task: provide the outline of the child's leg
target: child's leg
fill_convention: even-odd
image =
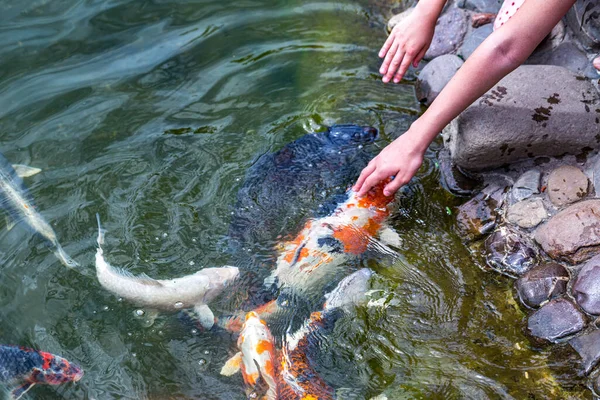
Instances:
[[[493,25],[494,30],[498,29],[501,26],[519,9],[525,0],[505,0],[500,10],[497,15]]]

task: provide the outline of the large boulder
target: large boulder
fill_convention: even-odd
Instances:
[[[551,48],[545,51],[541,51],[533,55],[527,60],[527,64],[534,64],[562,66],[573,72],[590,78],[594,78],[597,76],[596,71],[587,56],[585,52],[580,49],[576,44],[570,41],[564,41],[555,48]]]
[[[418,100],[426,105],[430,105],[462,65],[463,61],[458,56],[450,54],[446,54],[434,59],[423,68],[419,75],[416,86],[415,91]]]
[[[519,160],[542,155],[557,156],[566,153],[578,154],[598,146],[600,139],[600,95],[589,81],[562,67],[542,65],[526,65],[516,69],[454,119],[444,130],[445,145],[450,149],[454,162],[460,167],[473,170],[496,167]]]
[[[600,200],[594,199],[576,203],[561,211],[536,230],[535,239],[549,256],[553,258],[567,261],[574,264],[581,262],[600,252]]]
[[[590,314],[596,315],[600,315],[600,256],[596,256],[587,261],[580,271],[572,287],[572,295],[583,310]]]

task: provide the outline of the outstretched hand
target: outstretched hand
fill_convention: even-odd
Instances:
[[[393,79],[396,84],[400,81],[412,63],[416,68],[424,56],[432,41],[437,15],[433,18],[428,14],[424,13],[418,6],[407,17],[395,26],[382,47],[379,52],[379,57],[384,59],[379,71],[383,76],[382,80],[386,83]]]
[[[361,197],[365,195],[369,190],[380,182],[394,175],[394,179],[385,186],[383,191],[384,195],[389,196],[393,194],[401,187],[410,181],[415,174],[422,163],[426,145],[424,148],[418,140],[413,139],[408,130],[406,133],[387,146],[374,158],[369,163],[362,171],[353,189]]]

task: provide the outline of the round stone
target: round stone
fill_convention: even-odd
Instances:
[[[565,165],[557,168],[552,171],[549,176],[547,186],[547,192],[551,202],[557,206],[562,206],[576,202],[587,195],[588,191],[589,181],[586,175],[577,167]]]
[[[462,43],[468,28],[469,14],[464,10],[456,8],[450,8],[447,12],[443,13],[436,23],[435,32],[430,45],[424,57],[425,60],[431,60],[442,55],[447,54],[455,53]]]
[[[584,328],[586,323],[585,317],[581,311],[571,302],[563,298],[551,300],[530,316],[528,322],[528,331],[535,337],[554,342],[560,339],[578,332]]]
[[[596,315],[600,315],[600,255],[597,255],[586,262],[580,271],[572,287],[572,295],[583,310],[590,314]]]
[[[490,266],[499,272],[512,277],[516,277],[521,275],[533,267],[537,261],[537,253],[535,244],[521,233],[506,226],[502,226],[488,237],[485,242],[486,260]]]
[[[505,186],[501,184],[498,185],[494,184],[486,187],[477,195],[459,207],[457,213],[457,228],[461,237],[471,240],[475,240],[492,231],[495,227],[497,214],[496,209],[500,208],[504,201],[504,192]]]
[[[548,213],[541,199],[537,198],[530,198],[511,205],[508,207],[507,220],[512,223],[524,228],[532,228],[540,224],[544,219],[548,217]]]
[[[543,303],[555,297],[557,297],[565,293],[569,276],[567,269],[561,265],[556,263],[540,264],[533,268],[518,279],[516,283],[516,287],[518,295],[522,303],[528,307],[533,308],[537,308]]]

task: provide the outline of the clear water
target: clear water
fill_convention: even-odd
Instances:
[[[226,359],[235,352],[235,340],[227,333],[195,333],[175,315],[161,315],[150,328],[133,315],[136,308],[100,288],[93,268],[96,232],[95,214],[99,212],[108,231],[107,258],[114,265],[160,278],[189,274],[202,267],[228,264],[230,256],[223,249],[237,189],[255,158],[325,124],[348,122],[376,126],[382,134],[381,147],[403,131],[422,110],[414,98],[411,77],[403,85],[384,85],[378,80],[376,51],[385,37],[383,12],[394,6],[347,0],[324,2],[286,1],[241,1],[5,0],[0,3],[0,149],[11,162],[41,167],[44,172],[26,180],[40,211],[53,226],[67,252],[82,264],[83,274],[64,268],[44,245],[21,226],[0,233],[0,291],[0,342],[34,347],[57,353],[82,365],[86,373],[81,382],[55,387],[35,387],[28,396],[42,399],[244,399],[241,376],[223,377],[218,374]],[[379,273],[375,285],[378,303],[340,321],[319,350],[319,372],[338,389],[339,398],[368,398],[385,392],[389,399],[576,398],[590,396],[573,376],[560,372],[568,363],[548,348],[534,347],[523,334],[523,312],[514,300],[511,280],[483,270],[480,257],[464,246],[454,231],[453,207],[462,202],[440,189],[435,144],[414,182],[402,192],[392,224],[404,240],[403,261],[371,260],[366,262]]]

